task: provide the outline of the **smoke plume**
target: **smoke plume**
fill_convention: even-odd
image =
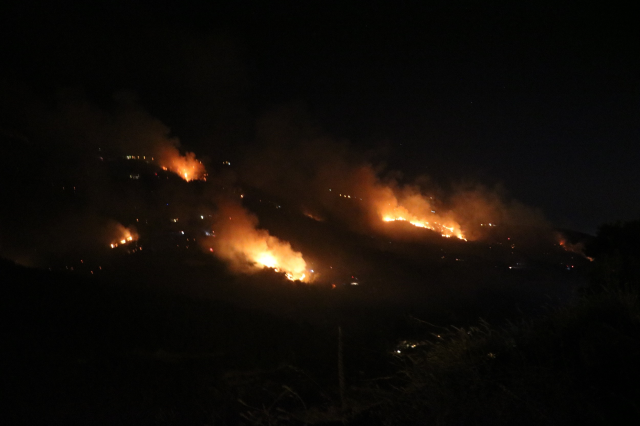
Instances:
[[[271,268],[279,272],[284,272],[289,279],[307,281],[306,263],[301,253],[293,250],[290,244],[271,235],[265,230],[257,228],[258,219],[237,203],[222,200],[218,203],[219,208],[212,226],[212,235],[203,243],[203,248],[212,252],[218,257],[228,262],[232,270],[237,272],[248,273],[254,272],[263,268]]]
[[[339,220],[362,232],[386,232],[385,222],[400,221],[431,230],[441,236],[472,240],[478,240],[515,232],[520,234],[547,233],[548,225],[540,212],[508,199],[499,188],[492,190],[480,185],[456,184],[448,192],[436,185],[426,176],[407,179],[397,172],[386,170],[381,159],[371,158],[364,154],[360,154],[345,141],[337,140],[326,134],[302,109],[285,107],[270,112],[259,122],[257,135],[258,147],[249,152],[242,171],[242,179],[249,185],[269,193],[307,214]]]

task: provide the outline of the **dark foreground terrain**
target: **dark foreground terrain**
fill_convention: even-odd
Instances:
[[[342,424],[363,425],[456,424],[635,424],[639,416],[640,374],[635,365],[640,354],[640,312],[635,269],[619,265],[634,265],[634,257],[604,254],[590,267],[591,286],[583,288],[586,271],[569,271],[537,262],[533,268],[513,271],[479,257],[473,260],[471,247],[466,254],[467,263],[424,264],[430,291],[416,289],[422,273],[408,254],[421,248],[407,241],[393,250],[363,238],[355,252],[343,244],[346,259],[357,263],[357,253],[392,271],[376,274],[365,271],[358,286],[320,282],[312,286],[290,282],[270,270],[250,276],[231,276],[221,264],[191,254],[152,252],[113,259],[102,274],[24,268],[4,260],[0,266],[2,329],[3,424],[183,424],[206,425]]]

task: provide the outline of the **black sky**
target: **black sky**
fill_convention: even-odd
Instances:
[[[604,222],[637,218],[640,213],[640,62],[637,54],[640,31],[629,11],[614,7],[587,11],[567,6],[480,6],[475,2],[446,2],[444,6],[414,7],[412,2],[235,2],[231,5],[189,1],[146,4],[88,2],[83,6],[23,3],[2,7],[2,82],[4,86],[23,85],[44,99],[53,98],[56,91],[65,87],[81,87],[94,102],[106,104],[114,93],[124,90],[136,93],[144,107],[170,127],[186,147],[214,159],[238,157],[253,142],[256,120],[270,109],[285,104],[303,104],[315,120],[334,137],[348,139],[355,148],[365,151],[385,147],[383,160],[410,175],[427,174],[442,182],[470,179],[490,185],[501,183],[518,200],[541,209],[556,225],[591,232]],[[2,121],[3,131],[10,131],[12,124]]]

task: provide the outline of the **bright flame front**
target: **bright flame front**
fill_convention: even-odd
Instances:
[[[449,238],[453,236],[466,241],[467,240],[459,229],[457,231],[455,226],[448,227],[437,222],[431,222],[416,220],[409,220],[403,217],[384,216],[382,220],[386,222],[399,221],[405,221],[416,227],[424,228],[438,232],[440,232],[443,237]]]
[[[301,253],[293,249],[289,243],[271,235],[265,230],[256,228],[257,218],[249,213],[240,206],[223,203],[220,207],[219,215],[214,225],[214,229],[216,237],[208,239],[205,246],[208,251],[209,246],[214,254],[230,263],[231,268],[239,272],[252,272],[265,268],[269,268],[284,274],[290,280],[310,281],[306,273],[306,263]]]
[[[391,189],[386,188],[382,192],[386,193],[376,207],[383,221],[387,222],[398,221],[405,221],[416,227],[428,229],[439,233],[446,238],[454,237],[467,241],[458,223],[446,216],[439,215],[433,208],[429,199],[421,194],[412,194],[404,197],[399,200],[393,193]]]
[[[276,272],[283,272],[288,279],[292,281],[298,280],[302,281],[306,281],[306,265],[299,252],[292,252],[293,256],[289,256],[281,257],[280,260],[271,252],[262,252],[255,259],[255,263],[264,267],[272,269]]]

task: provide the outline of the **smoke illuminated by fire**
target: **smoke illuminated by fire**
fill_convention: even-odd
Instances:
[[[112,249],[122,245],[125,245],[129,243],[138,239],[138,235],[133,228],[127,228],[120,224],[117,224],[116,229],[116,236],[112,241],[110,245]]]
[[[431,222],[426,221],[414,220],[407,219],[403,217],[386,216],[382,218],[385,222],[398,221],[406,221],[412,225],[417,227],[429,229],[438,232],[440,232],[443,237],[449,238],[453,236],[466,241],[466,239],[460,231],[456,231],[454,226],[450,227],[444,226],[436,222]]]
[[[444,188],[426,176],[408,176],[385,168],[386,149],[360,153],[352,148],[348,141],[335,139],[322,130],[304,108],[293,106],[275,109],[266,114],[257,126],[258,146],[242,163],[240,176],[243,182],[300,209],[305,214],[310,211],[327,219],[346,223],[351,229],[368,234],[372,231],[382,232],[391,238],[407,234],[387,225],[394,221],[406,222],[416,227],[431,230],[444,237],[472,241],[494,239],[499,235],[512,236],[518,231],[518,238],[527,233],[536,238],[550,230],[541,213],[509,199],[500,187],[488,188],[468,182],[457,182]],[[497,227],[482,224],[501,224]]]
[[[557,234],[559,239],[558,244],[566,251],[574,253],[579,255],[589,260],[589,261],[593,261],[595,259],[585,254],[585,248],[584,243],[580,242],[576,243],[572,243],[568,241],[561,234]]]
[[[58,108],[30,126],[38,131],[28,135],[46,146],[51,139],[62,146],[59,170],[53,170],[66,178],[51,187],[58,191],[52,194],[63,206],[67,197],[82,197],[91,192],[95,193],[85,211],[76,214],[88,222],[83,228],[92,230],[77,235],[91,235],[90,242],[64,240],[64,246],[51,252],[69,250],[96,244],[115,248],[136,241],[137,233],[121,225],[105,227],[104,220],[91,219],[97,210],[104,217],[138,217],[142,213],[155,223],[161,214],[173,218],[193,215],[193,209],[205,206],[218,209],[208,241],[198,239],[205,250],[230,263],[233,270],[245,272],[269,268],[287,275],[290,280],[310,280],[302,254],[283,241],[256,227],[257,219],[241,207],[223,200],[214,207],[207,204],[234,185],[253,189],[263,198],[269,197],[301,211],[313,221],[343,224],[352,231],[369,234],[382,233],[392,239],[429,238],[434,235],[465,241],[490,240],[515,236],[522,241],[522,234],[543,235],[545,223],[541,215],[524,206],[507,200],[496,191],[475,187],[452,188],[447,195],[428,179],[421,176],[413,178],[386,169],[351,149],[346,142],[333,140],[296,113],[276,112],[258,123],[257,143],[233,170],[220,170],[209,179],[204,165],[193,152],[186,152],[169,128],[142,108],[132,96],[119,95],[113,110],[104,110],[73,93],[60,99]],[[187,185],[176,190],[170,182],[164,187],[158,187],[152,202],[146,203],[145,185],[132,185],[124,191],[107,192],[121,183],[109,181],[110,159],[123,157],[129,160],[143,161],[176,174],[186,181],[209,180],[208,185]],[[63,235],[79,227],[75,216],[62,226],[59,220],[47,226]],[[141,171],[153,169],[141,164],[132,164],[130,179],[139,179]],[[390,222],[406,222],[414,227],[392,226]],[[82,167],[66,167],[67,162],[77,161]],[[162,211],[157,210],[157,200],[162,202]],[[231,161],[224,161],[222,165],[231,166]]]
[[[202,162],[196,159],[194,152],[187,152],[183,157],[175,147],[169,147],[164,149],[160,155],[160,159],[163,169],[172,171],[187,181],[198,180],[202,180],[206,181],[207,174],[204,166]]]
[[[321,216],[315,213],[313,213],[307,210],[303,210],[303,214],[307,217],[318,222],[323,222],[324,220],[325,219]]]
[[[219,213],[213,229],[216,236],[207,240],[209,250],[222,259],[230,262],[232,269],[241,272],[253,272],[263,268],[270,268],[277,272],[282,272],[290,281],[298,280],[309,283],[309,277],[306,270],[306,263],[301,253],[292,249],[289,243],[270,235],[268,231],[256,228],[257,218],[249,213],[240,206],[224,202],[220,207]]]
[[[444,237],[449,238],[453,236],[466,241],[458,223],[451,219],[438,215],[427,198],[419,193],[410,194],[399,201],[390,188],[381,188],[382,196],[377,202],[375,207],[385,222],[398,221],[405,221],[416,227],[425,228],[439,233]]]
[[[422,193],[419,187],[414,185],[400,185],[394,180],[382,180],[371,166],[364,165],[350,170],[344,174],[343,179],[337,186],[348,190],[346,195],[339,190],[337,196],[343,199],[347,198],[347,203],[353,204],[353,211],[359,211],[371,218],[373,228],[379,228],[380,222],[390,222],[399,221],[406,222],[416,227],[432,230],[447,238],[454,237],[467,241],[467,239],[459,222],[455,220],[454,212],[448,211],[442,212],[439,204],[433,198]],[[331,188],[328,193],[333,194]]]
[[[163,170],[172,172],[176,174],[186,181],[199,180],[206,181],[207,175],[204,164],[195,157],[195,153],[191,152],[187,152],[183,157],[175,147],[166,147],[161,150],[160,166]],[[151,157],[136,155],[128,155],[124,158],[131,160],[155,161],[155,157]]]

